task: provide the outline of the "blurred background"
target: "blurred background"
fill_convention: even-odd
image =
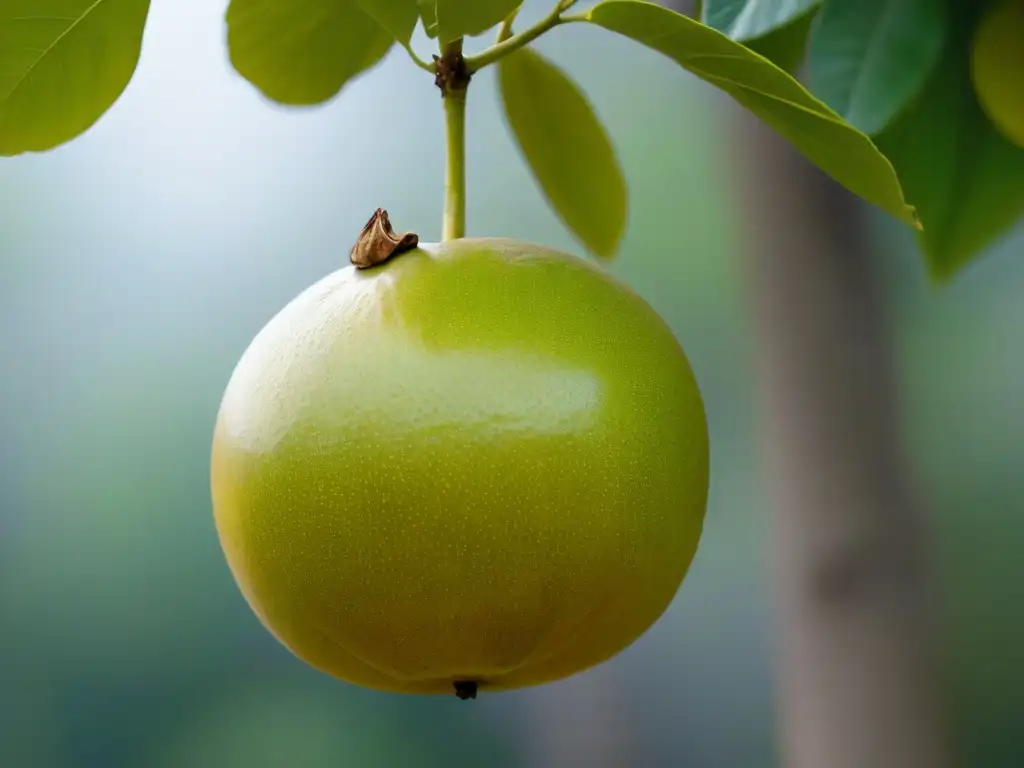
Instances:
[[[376,207],[387,207],[396,226],[435,241],[440,234],[443,182],[441,102],[434,86],[399,50],[322,109],[286,110],[268,104],[228,67],[223,36],[224,2],[154,3],[139,70],[124,96],[92,131],[52,153],[3,160],[0,170],[0,764],[5,768],[436,766],[588,765],[594,749],[617,751],[622,765],[756,768],[777,765],[768,530],[753,373],[754,328],[746,289],[744,248],[756,240],[736,185],[734,108],[716,92],[649,51],[582,24],[557,30],[536,45],[583,84],[613,137],[631,185],[631,230],[614,269],[665,317],[687,349],[706,398],[712,438],[712,488],[704,539],[692,569],[669,612],[631,648],[598,669],[554,685],[477,699],[400,697],[347,686],[309,669],[276,643],[246,606],[226,567],[214,532],[208,486],[209,443],[220,395],[237,359],[260,326],[299,291],[345,262],[354,237]],[[1024,489],[1021,393],[1024,389],[1024,231],[1016,231],[942,290],[930,286],[908,230],[872,212],[869,236],[894,329],[910,459],[934,522],[941,578],[942,660],[957,751],[966,766],[1024,766],[1024,602]],[[475,79],[469,100],[468,234],[509,236],[581,252],[541,199],[502,123],[491,70]],[[549,5],[530,0],[524,19]],[[381,113],[380,98],[403,111]]]

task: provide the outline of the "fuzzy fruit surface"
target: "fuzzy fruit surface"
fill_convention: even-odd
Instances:
[[[990,120],[1009,141],[1024,149],[1024,0],[1002,0],[986,11],[975,31],[971,54],[971,74],[978,100]]]
[[[354,684],[397,692],[452,694],[456,681],[473,681],[485,692],[554,681],[607,660],[641,636],[669,605],[689,567],[700,538],[709,486],[709,446],[704,406],[687,359],[666,323],[636,293],[592,264],[546,248],[504,239],[466,239],[415,249],[370,269],[341,268],[300,294],[263,328],[240,359],[223,396],[212,445],[212,488],[216,526],[229,565],[249,605],[278,640],[311,666]]]

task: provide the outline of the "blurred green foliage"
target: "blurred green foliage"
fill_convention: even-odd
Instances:
[[[803,68],[811,92],[851,124],[872,138],[894,167],[906,199],[915,207],[924,227],[916,242],[934,279],[946,282],[1005,236],[1024,215],[1024,150],[998,129],[979,104],[970,55],[978,23],[989,12],[1018,0],[980,0],[968,3],[951,0],[707,0],[702,5],[703,20],[791,72]],[[1008,83],[1012,83],[1012,45],[1005,55]],[[1008,29],[1003,32],[1010,40],[1016,32]]]

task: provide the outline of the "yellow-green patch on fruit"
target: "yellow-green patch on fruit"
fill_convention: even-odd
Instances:
[[[296,655],[321,671],[363,686],[405,693],[452,693],[457,684],[474,683],[483,691],[516,688],[560,679],[611,658],[647,630],[672,601],[698,547],[709,489],[709,446],[704,406],[686,356],[669,328],[645,301],[596,265],[550,249],[505,239],[466,239],[416,248],[369,269],[343,268],[304,291],[266,325],[240,359],[224,394],[213,441],[212,487],[217,528],[228,563],[249,604],[271,632]]]
[[[971,53],[971,74],[975,90],[984,112],[1003,135],[1017,146],[1024,147],[1024,0],[1003,0],[985,12],[974,34]]]

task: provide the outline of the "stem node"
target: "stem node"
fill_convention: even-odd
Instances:
[[[464,97],[472,76],[462,52],[462,40],[457,40],[447,46],[441,56],[433,56],[434,66],[436,70],[435,83],[445,97],[460,94]]]

